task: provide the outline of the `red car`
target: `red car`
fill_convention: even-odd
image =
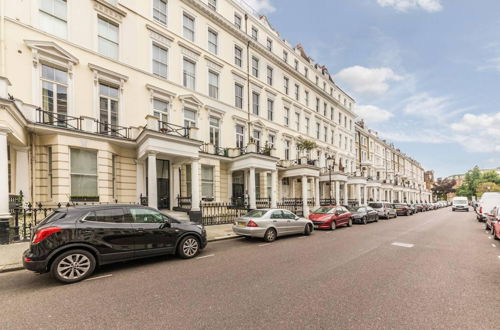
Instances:
[[[495,206],[486,216],[485,225],[485,229],[490,232],[494,239],[500,239],[500,206]]]
[[[345,226],[352,227],[352,215],[345,207],[341,206],[325,206],[319,208],[309,215],[309,219],[314,223],[314,228],[321,229],[327,229],[334,230],[338,226],[347,225]]]

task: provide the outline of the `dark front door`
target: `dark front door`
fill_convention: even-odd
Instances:
[[[166,209],[170,208],[170,197],[169,174],[169,161],[165,160],[157,159],[157,191],[158,209]]]
[[[241,171],[236,171],[238,172],[233,172],[232,179],[232,194],[233,204],[237,206],[244,206],[244,173]]]

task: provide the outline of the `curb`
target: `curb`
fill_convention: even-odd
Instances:
[[[24,268],[23,266],[19,265],[17,266],[16,264],[16,266],[5,268],[0,269],[0,274],[2,273],[6,273],[16,271],[23,270]]]
[[[208,239],[207,242],[211,242],[227,240],[239,238],[243,237],[244,236],[236,235],[229,235],[231,236],[223,237],[216,237],[212,239]]]

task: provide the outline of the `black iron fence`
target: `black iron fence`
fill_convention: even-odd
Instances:
[[[9,235],[8,242],[2,242],[5,243],[20,241],[25,241],[29,240],[32,236],[34,228],[45,218],[53,211],[53,208],[43,207],[40,203],[38,207],[32,207],[31,204],[26,208],[19,208],[11,209],[10,212],[13,218],[13,225],[9,226]]]
[[[359,201],[356,199],[349,199],[348,201],[348,205],[351,206],[353,206],[354,207],[359,205]]]
[[[337,205],[336,200],[335,198],[322,198],[324,199],[320,199],[320,206],[326,206]]]
[[[219,202],[215,203],[201,203],[200,208],[202,216],[202,225],[210,225],[229,224],[233,223],[235,219],[247,213],[248,211],[246,208],[236,207],[230,203]]]
[[[268,198],[256,198],[256,207],[259,209],[266,208],[270,208],[271,206],[271,199],[270,197]]]
[[[188,211],[191,209],[192,205],[191,197],[189,196],[190,197],[177,196],[177,209],[180,211]]]
[[[302,198],[284,198],[279,202],[277,203],[277,207],[279,208],[288,210],[298,215],[303,215],[303,202]]]

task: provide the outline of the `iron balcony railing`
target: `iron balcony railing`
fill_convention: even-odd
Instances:
[[[116,125],[101,121],[97,120],[95,120],[95,121],[97,125],[97,134],[110,135],[115,137],[119,137],[127,139],[129,138],[129,128],[122,126]]]
[[[158,124],[158,130],[163,133],[166,134],[175,135],[183,137],[189,137],[190,135],[190,127],[186,127],[178,125],[177,125],[163,121],[159,121]]]
[[[81,118],[70,116],[66,114],[62,113],[56,113],[49,111],[43,110],[39,107],[36,111],[36,117],[37,123],[49,125],[53,125],[59,127],[66,128],[70,128],[78,130],[81,130]]]

